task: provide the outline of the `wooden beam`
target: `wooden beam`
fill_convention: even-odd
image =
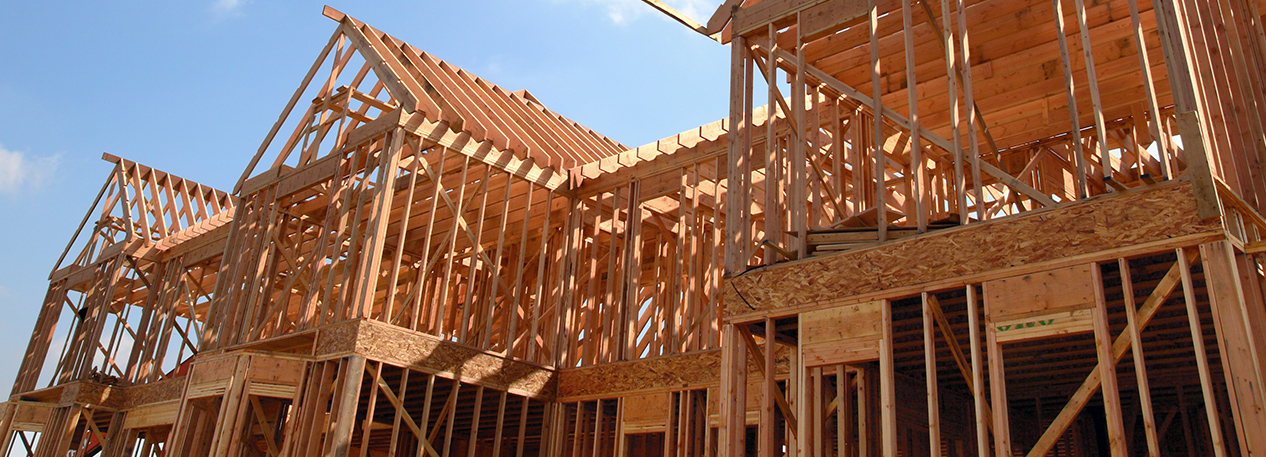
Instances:
[[[402,117],[401,125],[405,130],[422,138],[425,145],[439,145],[538,185],[556,192],[569,193],[566,176],[557,172],[552,168],[539,166],[531,159],[522,160],[516,157],[513,152],[496,148],[488,141],[477,142],[467,132],[455,133],[445,122],[431,122],[420,116]]]
[[[730,21],[735,11],[737,11],[743,0],[726,0],[720,5],[719,5],[707,22],[706,31],[708,36],[720,33]]]
[[[643,2],[655,8],[681,24],[705,36],[711,37],[707,27],[700,24],[684,14],[659,0],[643,0]]]
[[[353,44],[373,70],[378,78],[387,88],[391,95],[401,102],[401,108],[410,114],[420,107],[421,97],[427,97],[421,92],[420,87],[410,87],[418,84],[398,60],[393,56],[386,53],[380,38],[371,33],[366,33],[351,22],[350,18],[346,17],[341,21],[340,30]],[[440,116],[438,110],[430,106],[431,116]]]

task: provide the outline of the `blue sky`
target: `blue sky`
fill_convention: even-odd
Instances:
[[[0,246],[0,393],[7,397],[45,292],[49,272],[112,166],[99,158],[105,151],[228,191],[337,25],[321,15],[322,2],[245,0],[69,2],[0,0],[11,44],[0,47]],[[553,0],[477,1],[341,2],[334,7],[509,90],[527,89],[550,108],[629,146],[637,146],[725,117],[727,106],[729,49],[690,30],[636,0]],[[702,23],[721,0],[667,0]]]

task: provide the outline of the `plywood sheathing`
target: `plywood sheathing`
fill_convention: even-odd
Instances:
[[[78,381],[67,384],[61,393],[59,406],[82,405],[91,405],[95,408],[111,410],[121,410],[127,407],[125,388],[110,386],[88,381]]]
[[[146,405],[180,400],[185,390],[185,377],[167,379],[142,385],[132,386],[125,389],[126,408],[130,409]]]
[[[438,339],[432,336],[368,320],[360,320],[337,325],[327,331],[323,331],[318,338],[315,352],[317,359],[329,359],[353,354],[363,356],[368,360],[379,361],[421,372],[440,376],[549,402],[554,396],[555,373],[553,369],[503,358]]]
[[[559,375],[559,397],[574,400],[590,398],[617,398],[625,393],[692,389],[719,385],[719,372],[721,353],[719,349],[687,354],[563,370]]]
[[[3,406],[9,408],[12,415],[10,421],[14,430],[33,431],[43,431],[45,425],[48,421],[51,412],[55,405],[46,403],[26,402],[6,402]],[[1,407],[0,411],[5,411]]]
[[[617,398],[633,394],[677,391],[716,387],[720,385],[720,371],[721,349],[715,349],[684,354],[561,370],[558,375],[558,402],[598,399]],[[778,379],[784,379],[790,371],[791,346],[779,345],[776,349],[775,374]],[[756,376],[756,361],[748,358],[749,372]]]
[[[331,358],[348,354],[355,350],[358,333],[358,321],[352,321],[332,325],[322,328],[318,331],[312,352],[313,355],[320,359]]]
[[[797,310],[892,293],[910,292],[965,281],[1010,276],[1053,264],[1119,256],[1134,248],[1154,250],[1170,246],[1188,246],[1223,237],[1219,220],[1203,221],[1197,216],[1190,183],[1178,182],[1135,192],[1091,200],[994,222],[974,225],[858,251],[752,271],[729,279],[724,290],[725,318],[741,322],[763,314],[788,314]]]

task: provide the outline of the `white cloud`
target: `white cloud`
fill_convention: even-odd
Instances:
[[[60,161],[60,154],[46,157],[30,157],[24,152],[5,149],[3,145],[0,145],[0,194],[14,195],[26,188],[35,188],[41,186],[47,178],[53,175]]]
[[[222,15],[233,14],[238,13],[239,8],[246,0],[215,0],[212,6],[212,10],[216,13]]]

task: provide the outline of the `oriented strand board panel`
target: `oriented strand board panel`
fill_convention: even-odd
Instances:
[[[355,347],[358,336],[358,323],[354,321],[331,325],[318,329],[314,344],[313,353],[319,357],[323,356],[327,358],[333,355],[350,355]]]
[[[887,293],[918,293],[918,287],[931,283],[988,280],[990,274],[1014,268],[1040,268],[1042,264],[1111,258],[1133,249],[1165,249],[1177,245],[1190,245],[1223,237],[1219,220],[1202,221],[1197,215],[1191,185],[1185,180],[1149,189],[1100,197],[1063,206],[890,243],[874,248],[766,268],[727,280],[724,298],[726,318],[736,321],[762,317],[768,314],[791,315],[798,309],[856,300],[858,296],[879,297]]]
[[[558,379],[558,402],[604,398],[613,398],[625,396],[632,393],[672,391],[701,388],[719,385],[721,350],[717,349],[671,356],[561,370]]]
[[[880,326],[882,322],[882,301],[872,301],[808,312],[800,314],[800,341],[805,366],[819,366],[832,364],[858,362],[878,359],[878,344],[882,334]]]
[[[558,402],[579,401],[625,397],[631,395],[718,387],[720,383],[720,371],[721,349],[713,349],[675,355],[560,370],[558,376]],[[789,377],[792,346],[779,344],[775,348],[775,377],[781,381]],[[747,372],[752,379],[761,379],[755,360],[749,355],[747,362]]]
[[[336,325],[334,331],[320,333],[316,345],[318,358],[331,358],[357,354],[369,359],[461,381],[547,401],[553,398],[555,374],[553,369],[504,358],[438,339],[432,336],[385,324],[376,321],[360,320]]]
[[[186,378],[180,377],[129,387],[125,391],[128,407],[133,408],[149,404],[180,400],[185,390]]]
[[[73,404],[84,405],[92,405],[103,409],[116,410],[121,410],[126,408],[125,388],[110,386],[88,381],[79,381],[66,384],[61,393],[59,406],[68,406]]]

